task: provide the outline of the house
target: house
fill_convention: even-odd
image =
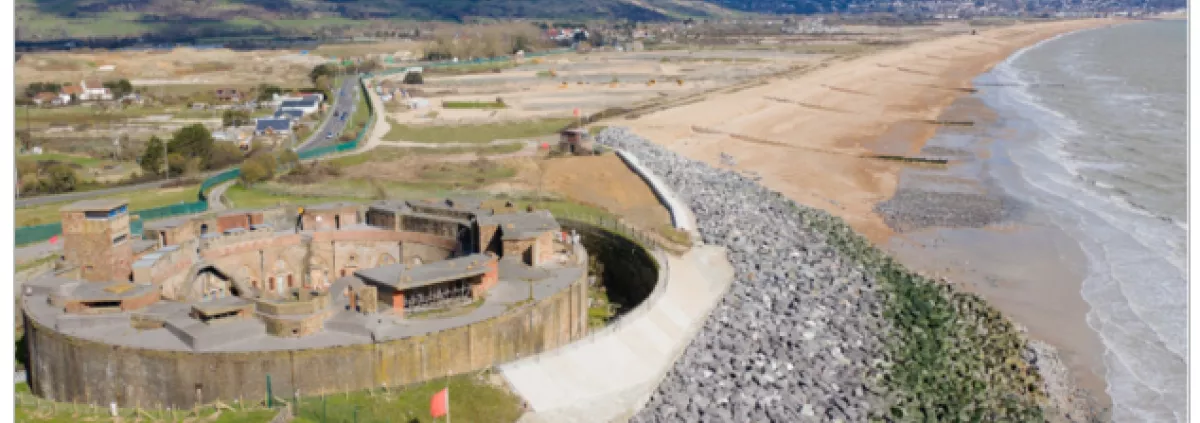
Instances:
[[[86,101],[105,100],[112,100],[113,96],[111,92],[108,88],[104,87],[102,83],[98,80],[91,79],[82,81],[79,86],[82,90],[82,94],[78,96],[80,100]]]
[[[69,104],[71,99],[70,95],[48,92],[41,92],[34,96],[33,101],[37,106],[61,106]]]
[[[300,98],[316,97],[318,102],[325,102],[324,94],[319,92],[301,92],[299,94]]]
[[[278,118],[261,118],[256,120],[255,135],[282,134],[287,134],[291,132],[292,125],[292,121],[288,119]]]
[[[225,88],[221,89],[217,89],[215,92],[216,98],[221,101],[225,101],[238,102],[241,100],[241,93],[236,89]]]
[[[304,116],[303,112],[299,110],[277,110],[273,117],[276,118],[281,118],[293,120],[298,120]]]
[[[299,100],[286,100],[281,103],[278,109],[282,111],[294,110],[301,111],[305,115],[311,114],[319,110],[320,106],[319,100],[314,96],[309,96]]]
[[[67,85],[62,88],[59,94],[65,95],[69,98],[73,97],[78,100],[83,100],[84,91],[82,87],[78,85]]]

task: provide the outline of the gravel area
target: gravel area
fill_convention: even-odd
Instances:
[[[737,275],[733,286],[662,383],[646,408],[633,418],[633,422],[724,421],[865,421],[870,410],[877,410],[883,397],[877,382],[882,376],[884,339],[890,325],[883,315],[883,297],[874,279],[863,267],[841,257],[823,234],[807,227],[808,221],[833,219],[826,212],[801,208],[745,177],[678,156],[621,128],[611,128],[596,136],[599,143],[629,151],[673,188],[695,212],[699,231],[706,243],[725,246]]]
[[[1000,222],[1017,211],[1017,203],[1009,199],[986,194],[954,192],[942,192],[902,186],[892,197],[886,201],[878,204],[875,210],[881,215],[888,226],[898,232],[906,232],[931,227],[983,227],[989,224]]]
[[[905,285],[915,277],[892,272],[901,289],[913,289],[898,316],[886,315],[889,288],[876,279],[884,258],[838,219],[821,210],[800,206],[744,176],[679,156],[622,128],[610,127],[596,136],[597,143],[628,151],[672,188],[693,211],[704,243],[725,246],[736,272],[733,285],[647,403],[631,422],[808,422],[913,421],[978,418],[1000,421],[1092,421],[1090,406],[1078,393],[1053,347],[1041,342],[1025,342],[1023,332],[973,294],[956,293],[944,279]],[[1003,218],[1011,210],[1004,200],[958,192],[907,193],[882,208],[927,225],[951,223],[977,225]],[[898,338],[909,348],[934,348],[933,368],[917,367],[912,354],[902,355],[904,362],[890,362],[896,354],[885,344]],[[918,372],[929,384],[915,392],[891,392],[888,377],[912,377]],[[971,392],[956,399],[973,403],[947,416],[929,402],[956,396],[963,388]],[[1039,391],[1049,395],[1049,402],[1038,406],[1025,401],[998,407],[1000,398],[1039,398]],[[949,309],[952,316],[937,330],[921,314],[944,313]],[[1014,358],[1045,374],[1044,378],[1011,365]],[[937,208],[953,204],[958,211],[948,213]],[[930,344],[929,338],[945,339],[948,343]],[[1032,414],[1005,414],[1032,408]],[[944,372],[951,372],[954,380],[943,380]],[[940,298],[920,297],[922,291]],[[935,303],[940,311],[925,310]],[[904,409],[898,419],[896,405]],[[925,338],[910,343],[908,337]],[[1050,411],[1041,418],[1037,410]]]

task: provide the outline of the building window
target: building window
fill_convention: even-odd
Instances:
[[[118,245],[128,239],[128,234],[122,234],[113,239],[113,245]]]

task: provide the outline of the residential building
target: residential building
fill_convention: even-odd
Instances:
[[[298,120],[304,116],[304,112],[300,110],[290,109],[285,110],[277,110],[274,115],[275,118],[282,118],[294,120]]]
[[[291,132],[292,124],[291,120],[283,118],[261,118],[256,120],[255,134],[258,135],[281,134],[287,134]]]
[[[102,83],[98,80],[90,79],[92,80],[82,80],[79,86],[82,90],[82,94],[79,95],[79,99],[85,101],[108,100],[112,100],[113,96],[111,92],[108,88],[104,87]]]
[[[319,110],[320,106],[320,102],[316,96],[309,96],[299,100],[285,100],[280,104],[279,109],[283,111],[294,110],[300,111],[305,115],[311,114]]]

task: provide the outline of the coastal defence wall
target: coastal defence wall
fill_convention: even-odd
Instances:
[[[494,318],[435,333],[385,342],[302,350],[246,352],[242,353],[171,351],[131,348],[72,337],[45,326],[27,316],[25,323],[31,358],[30,384],[34,393],[50,400],[103,405],[114,402],[123,407],[187,408],[215,401],[260,401],[267,396],[268,376],[273,395],[286,398],[297,392],[304,396],[389,386],[396,387],[461,373],[483,369],[563,346],[587,334],[587,276],[582,276],[561,291],[541,301],[516,308]]]
[[[600,277],[611,301],[619,305],[618,316],[637,307],[651,295],[659,281],[659,264],[651,253],[635,242],[623,236],[592,225],[567,219],[559,219],[560,226],[569,231],[573,230],[580,235],[581,242],[590,255],[589,272]]]

